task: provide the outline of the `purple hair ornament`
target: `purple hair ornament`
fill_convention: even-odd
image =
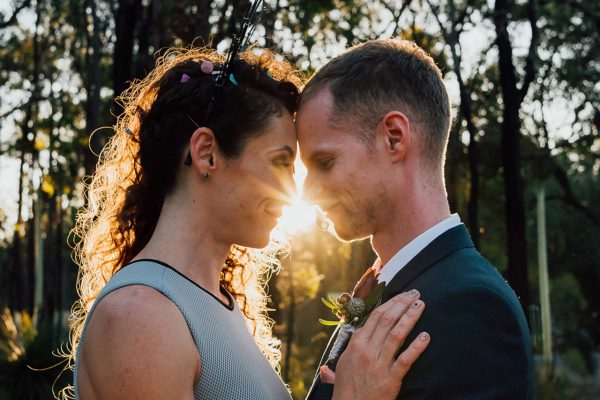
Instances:
[[[201,64],[201,71],[205,74],[209,74],[213,72],[214,68],[214,66],[212,62],[208,61],[203,61]]]

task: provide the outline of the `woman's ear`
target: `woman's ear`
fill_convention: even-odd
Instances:
[[[206,127],[202,127],[195,130],[190,139],[190,155],[192,160],[192,164],[203,174],[206,172],[211,172],[215,167],[215,162],[218,149],[216,139],[212,130]]]
[[[387,154],[392,157],[393,162],[403,161],[409,149],[411,140],[411,133],[409,120],[404,114],[398,111],[389,111],[383,118],[378,128],[378,135]]]

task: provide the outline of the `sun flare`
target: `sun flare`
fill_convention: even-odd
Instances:
[[[295,164],[295,174],[294,179],[299,192],[293,199],[292,204],[283,208],[283,213],[278,222],[277,229],[287,234],[295,234],[301,232],[305,232],[311,229],[316,224],[318,210],[316,206],[307,204],[302,200],[302,192],[303,184],[307,174],[306,167],[301,162],[299,157],[296,157]]]

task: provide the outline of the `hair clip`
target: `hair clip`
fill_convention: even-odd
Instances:
[[[133,132],[129,129],[131,128],[126,127],[125,130],[125,132],[128,134],[126,135],[133,136]]]
[[[229,73],[229,78],[230,82],[236,86],[238,85],[238,83],[235,78],[232,72],[230,75]]]
[[[206,74],[209,74],[213,72],[214,68],[214,66],[212,62],[208,61],[203,61],[201,64],[201,71]]]
[[[181,77],[180,81],[181,83],[185,83],[189,81],[190,78],[188,74],[184,73]]]

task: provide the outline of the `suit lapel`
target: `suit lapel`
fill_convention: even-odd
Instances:
[[[332,347],[336,339],[339,332],[340,326],[338,325],[330,337],[329,341],[319,363],[319,367],[316,372],[315,376],[312,383],[307,395],[307,399],[310,399],[314,391],[320,383],[320,367],[324,365],[326,362]]]
[[[464,248],[474,247],[464,223],[445,232],[434,240],[402,268],[386,285],[382,298],[383,302],[387,301],[396,294],[403,290],[410,282],[438,261],[455,251]]]
[[[432,242],[412,259],[405,267],[400,270],[386,286],[381,300],[384,302],[403,289],[413,280],[419,275],[442,258],[459,249],[473,247],[473,244],[465,226],[462,224],[445,232]],[[323,365],[336,338],[339,330],[339,325],[332,335],[320,362],[319,366]],[[311,399],[320,383],[320,374],[318,369],[317,373],[308,394],[307,399]]]

